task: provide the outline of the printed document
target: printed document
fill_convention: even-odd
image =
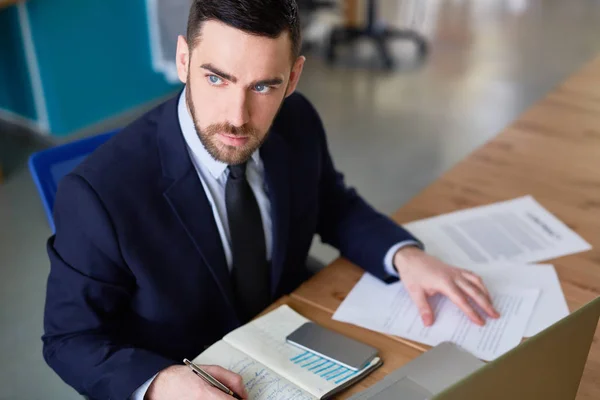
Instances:
[[[387,285],[366,272],[334,314],[333,319],[377,331],[402,337],[411,340],[433,346],[445,341],[449,341],[459,345],[480,359],[488,361],[496,358],[518,345],[523,337],[541,290],[533,288],[523,288],[515,285],[497,286],[490,291],[495,306],[502,315],[499,319],[488,318],[482,310],[478,310],[487,323],[481,328],[470,321],[464,313],[445,296],[433,296],[429,301],[434,311],[435,321],[431,327],[424,327],[418,310],[401,282]]]
[[[517,285],[526,287],[537,288],[541,290],[539,298],[535,306],[531,319],[528,324],[524,334],[525,337],[531,337],[552,325],[569,314],[568,306],[557,275],[554,266],[550,265],[501,265],[479,269],[472,269],[481,276],[489,290],[493,291],[498,287],[503,287],[509,285]]]
[[[534,263],[591,249],[589,244],[544,208],[530,196],[512,200],[459,211],[402,225],[423,242],[428,253],[458,267],[469,265],[482,266],[500,263]]]

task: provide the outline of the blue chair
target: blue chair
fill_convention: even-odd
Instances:
[[[73,170],[82,161],[99,146],[104,143],[119,130],[115,130],[110,132],[76,141],[34,153],[30,156],[28,164],[30,172],[40,195],[49,224],[53,233],[55,232],[55,228],[52,211],[58,184],[61,178]]]

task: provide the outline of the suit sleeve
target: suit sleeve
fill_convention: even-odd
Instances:
[[[54,208],[56,235],[48,240],[47,248],[51,264],[47,287],[44,321],[43,354],[46,361],[63,380],[79,392],[95,399],[126,399],[142,384],[161,370],[176,362],[142,348],[137,348],[119,340],[119,320],[126,312],[135,288],[135,279],[123,261],[114,229],[106,209],[93,189],[81,176],[71,174],[66,176],[60,184]]]
[[[321,164],[321,171],[319,185],[319,210],[318,233],[323,241],[339,249],[342,255],[380,279],[385,280],[395,279],[384,269],[384,261],[387,253],[396,245],[406,243],[414,243],[422,248],[422,244],[406,230],[386,216],[376,211],[352,188],[346,186],[343,175],[336,170],[329,152],[324,129],[318,114],[313,110],[318,133],[319,147],[319,160]]]

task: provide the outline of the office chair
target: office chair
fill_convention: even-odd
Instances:
[[[102,144],[115,134],[118,130],[117,130],[72,142],[37,152],[32,154],[29,159],[28,166],[33,179],[41,198],[44,209],[50,226],[53,233],[55,232],[55,227],[52,214],[53,206],[58,184],[61,178],[73,170],[86,157]]]
[[[336,58],[336,49],[339,44],[351,42],[363,37],[373,40],[383,61],[385,68],[390,69],[394,67],[394,61],[388,48],[387,44],[390,39],[405,39],[413,41],[416,45],[419,59],[424,59],[428,51],[428,43],[425,38],[416,31],[405,29],[392,29],[381,24],[378,20],[378,5],[377,0],[367,0],[367,24],[365,28],[360,28],[347,26],[335,28],[331,33],[327,50],[327,59],[329,63],[333,63]]]

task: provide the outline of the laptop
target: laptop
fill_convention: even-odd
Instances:
[[[600,316],[600,297],[599,297],[490,363],[485,364],[469,353],[450,343],[442,343],[389,375],[377,384],[349,399],[353,400],[438,400],[493,399],[562,400],[575,399],[581,378]]]

